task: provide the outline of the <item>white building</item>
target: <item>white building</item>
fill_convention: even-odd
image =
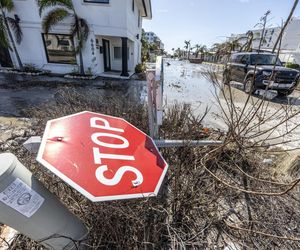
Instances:
[[[290,62],[300,64],[300,19],[298,19],[294,18],[288,25],[282,40],[280,57],[282,61],[286,62]]]
[[[156,44],[158,48],[158,49],[163,50],[164,50],[164,45],[161,39],[153,32],[145,32],[145,36],[148,43],[154,45],[152,44]]]
[[[142,18],[152,19],[151,0],[74,0],[73,2],[75,9],[79,16],[87,21],[89,25],[90,33],[83,50],[83,61],[86,72],[90,72],[96,75],[101,75],[105,73],[119,74],[126,77],[132,72],[137,64],[141,62],[141,44]],[[20,23],[23,33],[23,38],[21,44],[17,46],[21,59],[24,64],[33,64],[40,68],[56,73],[64,74],[78,70],[79,59],[75,52],[74,42],[71,36],[69,35],[70,25],[67,20],[58,25],[47,35],[43,33],[41,22],[42,18],[40,17],[36,0],[14,0],[15,12],[9,14],[13,17],[15,14],[20,19]],[[17,65],[14,53],[10,51],[10,56],[13,64]],[[1,50],[0,56],[3,54],[7,56],[7,52]],[[7,60],[5,63],[2,58],[2,64],[7,64]]]
[[[300,19],[293,18],[288,25],[286,29],[282,38],[281,44],[280,59],[284,62],[290,62],[300,64]],[[279,35],[282,27],[274,27],[272,28],[267,28],[265,31],[265,38],[262,42],[261,49],[263,50],[270,51],[272,50]],[[258,30],[252,30],[254,37],[252,48],[254,50],[259,48],[260,39],[262,35],[262,29]],[[230,40],[238,39],[238,42],[242,45],[246,43],[247,39],[246,40],[247,34],[245,33],[243,34],[231,35]]]
[[[261,49],[264,50],[271,50],[273,47],[278,37],[280,32],[280,28],[278,27],[272,27],[274,28],[269,28],[265,29],[264,39],[261,44]],[[253,32],[253,36],[252,49],[258,49],[262,35],[262,29],[258,29],[254,30],[250,30]],[[244,34],[238,34],[236,35],[232,34],[230,38],[231,41],[237,39],[240,44],[243,45],[247,43],[247,33],[242,33]]]

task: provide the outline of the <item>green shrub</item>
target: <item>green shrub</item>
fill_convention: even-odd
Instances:
[[[137,64],[135,68],[135,73],[138,73],[136,74],[141,73],[142,73],[146,71],[146,67],[145,64]]]
[[[299,64],[287,62],[285,66],[286,68],[299,69],[300,67],[300,65]]]

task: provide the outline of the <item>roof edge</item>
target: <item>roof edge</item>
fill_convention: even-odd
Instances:
[[[153,16],[152,9],[152,5],[151,0],[142,0],[142,2],[145,14],[143,17],[144,18],[150,20],[151,20]]]

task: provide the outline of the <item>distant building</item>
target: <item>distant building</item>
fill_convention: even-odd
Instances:
[[[290,62],[300,64],[300,19],[293,18],[288,25],[286,29],[282,38],[281,44],[280,59],[284,62]],[[281,27],[272,27],[265,30],[264,40],[262,42],[261,46],[261,50],[272,51],[276,41],[280,33]],[[258,29],[254,30],[250,30],[253,32],[253,38],[252,49],[255,50],[259,49],[260,39],[262,36],[262,29]],[[238,42],[242,45],[247,42],[247,33],[242,34],[234,34],[228,39],[231,41],[238,39]]]
[[[274,27],[272,28],[268,28],[265,30],[264,39],[262,42],[261,47],[262,50],[271,50],[273,47],[278,37],[280,32],[280,28],[278,27]],[[263,30],[262,29],[258,29],[256,30],[251,30],[253,34],[253,36],[252,49],[255,50],[259,48],[259,46],[262,35]],[[236,35],[232,34],[229,40],[231,41],[236,40],[242,45],[246,44],[247,40],[247,33],[242,33],[244,34],[238,34]]]
[[[73,0],[74,7],[79,16],[87,20],[90,31],[89,36],[83,50],[83,62],[86,72],[91,72],[96,75],[108,74],[108,72],[125,76],[134,71],[136,65],[141,62],[141,44],[142,22],[143,18],[152,19],[151,0],[82,0],[78,1]],[[25,0],[27,1],[14,0],[15,8],[14,12],[8,14],[11,17],[18,17],[23,34],[22,42],[17,46],[21,59],[24,64],[33,64],[40,68],[56,73],[64,74],[78,70],[78,66],[80,59],[76,53],[75,48],[75,42],[73,38],[70,34],[70,24],[67,19],[60,23],[48,34],[44,34],[42,27],[42,22],[36,0]],[[0,48],[0,66],[7,67],[16,65],[16,57],[11,50]]]
[[[153,32],[145,32],[145,36],[147,41],[150,45],[157,45],[157,49],[162,50],[164,50],[164,44],[158,36]]]

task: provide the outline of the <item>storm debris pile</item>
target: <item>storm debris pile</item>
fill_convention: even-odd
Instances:
[[[1,151],[9,150],[17,155],[23,162],[48,189],[60,198],[67,207],[85,222],[91,232],[84,243],[88,249],[165,249],[188,248],[203,249],[233,247],[240,250],[244,247],[263,249],[269,248],[296,249],[300,248],[300,216],[299,189],[293,176],[277,174],[275,166],[263,163],[264,151],[249,147],[247,140],[237,140],[230,134],[226,135],[204,128],[201,123],[203,117],[193,116],[189,105],[175,105],[167,109],[160,136],[169,139],[198,139],[211,138],[224,140],[224,145],[216,147],[187,147],[163,149],[162,154],[170,166],[165,182],[158,198],[143,199],[97,203],[92,203],[35,162],[35,157],[24,150],[20,144],[7,147],[2,142]],[[83,96],[71,88],[58,93],[55,105],[47,105],[37,110],[31,110],[29,116],[33,118],[32,128],[35,135],[41,135],[47,120],[86,110],[122,117],[144,131],[148,131],[147,109],[144,105],[129,101],[122,101],[92,93]],[[42,249],[39,244],[19,234],[9,249]]]

